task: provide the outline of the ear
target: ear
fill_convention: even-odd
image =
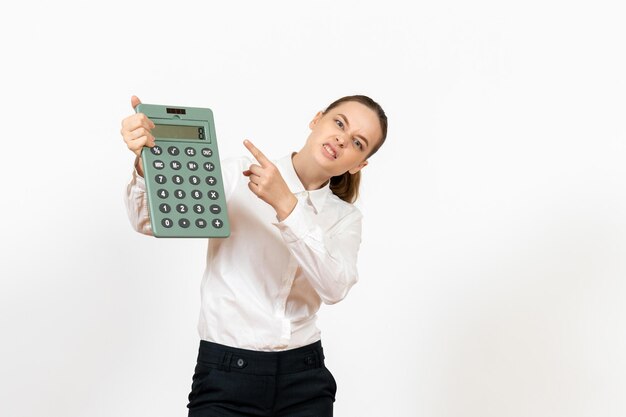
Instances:
[[[353,168],[348,171],[351,174],[355,174],[367,165],[368,165],[368,161],[366,160],[360,163],[360,164]]]
[[[314,118],[313,118],[309,124],[309,128],[312,129],[322,117],[324,113],[322,111],[318,111]]]

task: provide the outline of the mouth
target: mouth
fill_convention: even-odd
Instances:
[[[330,145],[326,143],[325,142],[322,146],[327,156],[333,159],[337,159],[337,153],[335,149]]]

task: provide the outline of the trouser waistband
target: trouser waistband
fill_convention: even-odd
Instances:
[[[284,351],[272,352],[258,351],[236,348],[201,340],[198,355],[198,361],[215,368],[223,370],[261,375],[275,375],[299,372],[307,369],[318,368],[324,366],[324,355],[321,340],[306,346]]]

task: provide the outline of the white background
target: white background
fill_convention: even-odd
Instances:
[[[625,136],[626,90],[625,17],[617,1],[488,1],[370,2],[357,0],[302,2],[77,2],[9,2],[0,13],[1,212],[0,317],[0,415],[8,417],[184,416],[197,350],[196,323],[206,240],[154,240],[131,231],[121,198],[134,160],[119,136],[120,120],[131,113],[130,96],[135,93],[145,102],[213,108],[222,157],[244,154],[242,139],[249,138],[270,157],[279,157],[303,145],[309,120],[335,98],[349,94],[368,94],[383,105],[390,122],[388,141],[363,172],[363,195],[358,205],[365,215],[359,281],[345,301],[321,308],[320,319],[328,365],[339,381],[336,416],[521,417],[621,417],[626,415],[626,148]]]

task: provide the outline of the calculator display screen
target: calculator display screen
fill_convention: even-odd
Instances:
[[[200,126],[172,125],[162,124],[155,124],[155,126],[150,132],[157,138],[184,139],[192,139],[201,140],[205,138],[204,127]]]

